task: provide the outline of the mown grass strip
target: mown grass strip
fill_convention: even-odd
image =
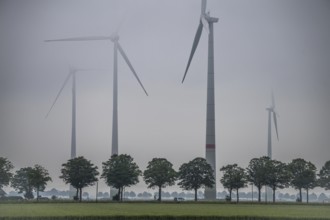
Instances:
[[[278,220],[289,219],[309,219],[313,220],[326,219],[330,220],[330,206],[322,205],[287,205],[283,204],[279,205],[243,204],[205,203],[182,203],[178,204],[172,203],[25,203],[13,204],[15,203],[5,204],[0,204],[0,220],[7,219],[13,220],[14,219],[31,219],[35,220],[42,219],[55,219],[59,220],[66,219],[70,220],[77,219],[127,219],[131,220],[134,219],[138,220],[147,219],[158,219],[162,220],[167,219],[221,219],[255,220],[263,219]]]
[[[299,220],[297,219],[306,220],[324,220],[329,218],[304,218],[298,217],[300,218],[294,217],[278,217],[256,216],[64,216],[58,217],[41,216],[37,217],[0,217],[0,220]]]

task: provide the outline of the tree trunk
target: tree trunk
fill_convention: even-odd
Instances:
[[[37,189],[37,201],[39,201],[39,188],[37,187],[36,191]]]
[[[307,187],[306,191],[307,193],[307,203],[309,203],[309,189]]]
[[[161,188],[162,190],[161,186],[157,186],[159,187],[158,195],[159,193],[158,201],[161,202],[161,197],[162,199],[161,192]]]
[[[78,200],[78,196],[79,188],[76,188],[76,200]]]
[[[229,191],[230,203],[232,199],[232,189],[230,189]]]
[[[122,189],[120,186],[118,189],[118,199],[120,203],[122,200],[121,193]]]
[[[275,203],[275,193],[276,189],[277,188],[273,187],[273,203]]]
[[[197,188],[194,189],[195,193],[195,203],[197,200]]]
[[[302,190],[303,189],[299,188],[299,191],[300,201],[298,202],[302,202]]]
[[[260,204],[261,200],[261,186],[257,186],[258,190],[258,201]]]
[[[237,187],[236,191],[237,195],[237,203],[239,203],[239,189]]]
[[[80,197],[80,203],[82,200],[82,188],[80,188],[80,194],[79,199]]]

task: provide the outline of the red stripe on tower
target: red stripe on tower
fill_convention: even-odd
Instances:
[[[215,144],[206,144],[206,149],[215,149]]]

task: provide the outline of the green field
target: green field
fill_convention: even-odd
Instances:
[[[37,217],[33,219],[45,219],[41,217],[48,217],[48,219],[106,219],[105,216],[114,217],[122,216],[122,220],[127,215],[131,220],[135,216],[149,216],[149,218],[160,216],[188,217],[195,216],[214,217],[231,217],[226,219],[237,219],[233,216],[246,218],[236,218],[239,219],[330,219],[330,205],[314,205],[282,204],[237,204],[215,203],[126,203],[0,203],[0,219],[30,219],[27,217]],[[80,218],[87,215],[90,218]]]

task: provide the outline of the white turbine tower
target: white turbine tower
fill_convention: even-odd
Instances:
[[[72,123],[71,142],[71,156],[70,158],[72,159],[76,157],[76,74],[77,72],[88,71],[94,71],[97,69],[82,69],[74,68],[70,67],[69,72],[66,78],[53,103],[51,107],[46,116],[46,118],[47,118],[57,101],[59,97],[70,78],[72,78]]]
[[[275,101],[273,91],[271,94],[271,101],[272,103],[270,107],[266,108],[266,109],[268,112],[268,142],[267,151],[267,155],[271,160],[272,158],[272,140],[271,136],[272,136],[271,130],[272,114],[273,116],[274,124],[276,132],[277,138],[278,141],[279,139],[277,124],[277,117],[278,115],[275,109]]]
[[[69,67],[69,72],[64,82],[55,99],[50,109],[46,115],[46,119],[55,105],[59,97],[70,78],[72,78],[72,121],[71,140],[71,153],[70,158],[72,159],[76,157],[76,74],[77,72],[88,71],[94,71],[97,69],[80,69]],[[73,187],[73,186],[70,185],[70,197],[71,199],[75,195],[75,191]]]
[[[274,124],[276,132],[277,138],[278,141],[279,139],[277,124],[277,115],[278,115],[275,109],[275,101],[273,91],[271,93],[271,106],[265,109],[268,111],[268,140],[267,151],[267,155],[271,160],[272,158],[272,134],[271,129],[272,125],[272,114],[273,116]],[[267,201],[271,201],[272,195],[272,190],[270,187],[266,187],[265,190],[265,200]]]
[[[118,41],[119,41],[119,36],[116,32],[110,36],[102,36],[82,37],[70,38],[50,40],[46,40],[46,42],[67,41],[86,41],[105,40],[109,40],[113,42],[114,44],[114,58],[113,81],[113,108],[112,141],[112,148],[111,155],[118,154],[118,78],[117,76],[118,70],[117,66],[118,60],[117,52],[119,51],[122,56],[131,70],[136,79],[144,91],[147,96],[148,94],[140,80],[133,67],[121,46]]]
[[[203,27],[205,28],[208,33],[208,55],[207,86],[207,104],[206,127],[206,143],[205,147],[206,153],[206,158],[207,162],[211,165],[214,172],[214,176],[216,176],[216,166],[215,151],[216,147],[215,140],[215,116],[214,77],[214,50],[213,23],[218,22],[218,18],[212,17],[206,11],[206,0],[202,0],[200,21],[193,43],[191,51],[182,82],[183,83],[185,79],[188,70],[194,54],[199,42],[201,35]],[[213,187],[205,189],[205,199],[210,200],[216,200],[216,183]]]

